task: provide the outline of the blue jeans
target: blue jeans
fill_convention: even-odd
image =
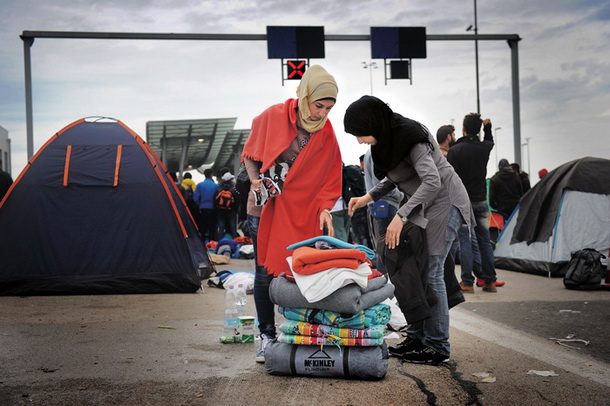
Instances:
[[[467,225],[463,225],[459,230],[460,252],[461,278],[464,284],[471,287],[474,283],[474,275],[482,279],[487,283],[496,281],[496,274],[494,264],[494,256],[488,226],[490,213],[486,202],[471,202],[476,221],[474,229],[474,235]],[[481,262],[477,261],[477,255],[479,256]]]
[[[439,255],[430,255],[429,262],[428,284],[434,293],[437,299],[437,303],[431,306],[431,317],[422,321],[410,324],[407,330],[409,335],[438,352],[443,354],[449,356],[450,352],[449,335],[449,312],[447,294],[444,279],[444,262],[453,242],[457,237],[458,230],[463,221],[462,217],[457,207],[451,206],[448,222],[446,229],[445,244],[443,254]]]
[[[379,235],[379,239],[385,237],[387,228],[392,220],[396,214],[397,208],[389,204],[388,209],[388,216],[385,218],[375,218],[376,228],[377,226],[377,231]],[[376,264],[377,266],[377,270],[385,275],[388,272],[385,266],[378,255]]]
[[[270,300],[269,293],[269,286],[274,277],[268,274],[267,269],[258,264],[257,245],[257,235],[260,219],[259,217],[247,215],[247,221],[250,232],[250,237],[252,238],[255,256],[254,300],[259,324],[259,329],[260,333],[272,337],[276,337],[275,318],[275,304]]]

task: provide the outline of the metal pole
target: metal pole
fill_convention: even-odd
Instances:
[[[478,45],[478,41],[479,40],[475,39],[475,54],[476,76],[476,81],[477,103],[477,113],[481,114],[480,113],[480,101],[479,78],[479,68]],[[477,11],[477,2],[478,1],[474,0],[474,31],[476,37],[478,34]]]
[[[24,58],[25,80],[25,90],[26,112],[26,130],[27,152],[28,162],[33,156],[33,120],[32,97],[32,88],[31,65],[31,56],[30,49],[34,41],[33,37],[22,37],[24,48]]]
[[[514,148],[515,162],[521,165],[521,138],[520,115],[520,102],[519,79],[519,70],[518,47],[518,40],[508,40],[508,44],[511,49],[512,98],[513,114],[514,144]]]
[[[24,42],[24,60],[25,70],[27,145],[28,157],[33,156],[33,129],[30,48],[36,38],[69,38],[118,40],[116,39],[135,40],[208,40],[231,41],[265,41],[268,37],[264,34],[191,34],[157,33],[85,32],[45,31],[29,31],[25,30],[20,37]],[[511,48],[512,65],[513,105],[513,125],[515,133],[514,143],[515,147],[515,161],[519,163],[521,159],[520,144],[520,121],[518,59],[518,42],[522,39],[516,34],[489,34],[479,35],[475,32],[474,39],[471,34],[429,34],[425,36],[428,41],[445,41],[450,40],[455,41],[486,40],[484,41],[506,40]],[[325,41],[370,41],[370,35],[325,35]],[[478,45],[476,49],[477,65],[477,95],[478,93]]]
[[[531,173],[530,158],[530,149],[531,151],[530,140],[531,138],[527,137],[529,138],[526,138],[527,147],[527,151],[528,167],[528,173]]]
[[[494,145],[496,157],[496,168],[498,168],[499,161],[498,158],[498,131],[502,129],[501,127],[498,127],[494,128],[495,141]]]

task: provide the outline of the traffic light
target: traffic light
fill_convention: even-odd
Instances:
[[[286,62],[287,70],[287,79],[292,80],[300,80],[303,76],[307,67],[306,65],[306,61],[302,60],[289,60]]]

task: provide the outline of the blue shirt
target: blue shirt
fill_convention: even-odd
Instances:
[[[197,205],[199,209],[215,209],[215,199],[216,193],[218,186],[211,178],[206,178],[205,180],[197,184],[193,197],[193,199]]]

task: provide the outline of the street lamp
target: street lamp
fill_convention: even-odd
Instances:
[[[499,161],[498,160],[498,131],[502,129],[501,127],[496,127],[495,129],[494,127],[495,140],[495,144],[496,164],[496,168],[498,168]]]
[[[362,64],[364,65],[363,68],[366,69],[370,69],[369,74],[370,72],[370,94],[372,97],[373,93],[373,88],[372,73],[373,69],[377,69],[378,68],[376,62],[372,62],[368,63],[363,61]]]

